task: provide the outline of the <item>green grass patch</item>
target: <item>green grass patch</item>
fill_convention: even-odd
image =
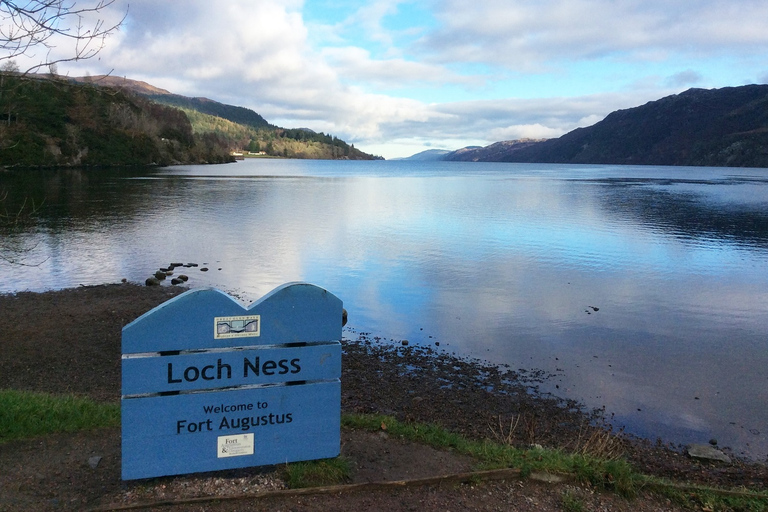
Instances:
[[[734,491],[701,486],[697,487],[686,486],[683,491],[673,483],[639,473],[624,459],[603,459],[589,455],[568,453],[558,450],[539,448],[524,449],[489,441],[475,441],[447,431],[438,426],[412,423],[403,423],[392,417],[386,416],[342,414],[342,425],[348,428],[376,431],[384,430],[391,435],[428,445],[438,449],[449,449],[474,458],[479,461],[477,469],[509,468],[520,468],[523,478],[533,472],[547,472],[573,475],[578,481],[590,484],[595,487],[615,492],[627,498],[635,497],[641,488],[647,488],[681,505],[715,511],[768,512],[768,493],[741,489]],[[577,495],[564,496],[562,504],[566,510],[579,511],[582,504]]]
[[[725,490],[703,486],[684,486],[661,479],[649,479],[649,483],[656,493],[667,498],[673,503],[683,507],[698,510],[708,510],[714,512],[768,512],[768,492],[754,492],[747,489]]]
[[[568,454],[561,451],[537,448],[529,449],[522,449],[485,440],[481,441],[469,440],[458,434],[449,432],[439,426],[401,422],[389,416],[350,415],[346,414],[342,416],[342,425],[351,428],[374,430],[384,429],[391,435],[400,437],[431,446],[438,449],[450,449],[462,454],[471,456],[479,461],[478,469],[490,469],[510,467],[519,468],[524,476],[536,471],[573,474],[581,481],[588,482],[596,487],[613,490],[624,496],[630,497],[635,495],[641,478],[626,461],[620,460],[607,461],[580,454]]]
[[[57,395],[11,390],[0,390],[0,444],[11,440],[31,438],[58,432],[72,432],[103,427],[115,427],[120,425],[120,407],[116,404],[107,404],[95,402],[89,399],[67,395]]]
[[[350,480],[351,470],[348,461],[342,457],[337,458],[291,463],[286,465],[284,471],[284,479],[289,488],[298,488],[328,486],[342,484]]]
[[[583,500],[570,491],[566,491],[561,498],[561,502],[564,512],[584,512],[585,508]]]

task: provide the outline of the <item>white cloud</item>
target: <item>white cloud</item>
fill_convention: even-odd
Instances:
[[[514,140],[527,138],[532,139],[542,139],[558,137],[562,135],[563,131],[559,129],[545,126],[539,123],[532,123],[534,124],[516,125],[496,128],[489,131],[488,136],[489,139],[497,141]]]
[[[632,107],[679,91],[690,85],[708,86],[709,75],[695,59],[738,49],[737,57],[753,64],[768,51],[768,34],[761,25],[768,16],[768,3],[755,0],[720,1],[692,0],[683,6],[659,0],[616,2],[612,0],[542,0],[538,2],[435,0],[425,4],[433,9],[431,20],[397,18],[415,3],[404,0],[372,0],[357,7],[331,25],[306,24],[302,12],[309,0],[236,0],[215,4],[209,1],[163,2],[132,0],[128,17],[122,29],[107,41],[107,47],[98,58],[59,69],[74,74],[113,72],[182,94],[205,97],[253,109],[273,123],[289,127],[305,127],[334,134],[364,148],[427,146],[458,147],[520,137],[551,137],[598,121],[615,109]],[[528,90],[524,100],[514,96],[525,87],[527,73],[556,70],[552,80],[562,82],[554,94]],[[613,67],[589,86],[577,87],[599,71],[594,63]],[[117,1],[106,14],[119,19],[128,4]],[[743,67],[740,79],[759,67]],[[659,66],[642,68],[635,65],[641,61]],[[422,34],[415,44],[408,44],[414,34]],[[676,55],[675,65],[663,65]],[[543,78],[531,82],[548,85]],[[593,65],[585,71],[581,63]]]
[[[345,81],[362,82],[394,89],[405,87],[411,87],[415,84],[443,85],[448,84],[480,84],[480,79],[457,74],[442,66],[432,64],[408,61],[401,58],[395,58],[383,60],[376,60],[372,58],[369,51],[358,47],[336,47],[326,49],[321,53]]]
[[[510,2],[506,0],[479,0],[471,2],[460,0],[436,1],[435,15],[443,22],[442,28],[421,40],[420,45],[437,62],[493,62],[514,69],[538,69],[554,62],[573,59],[591,59],[624,55],[636,59],[660,58],[671,52],[698,54],[705,52],[720,52],[736,46],[741,53],[745,51],[744,45],[751,45],[750,52],[764,55],[768,42],[768,33],[764,29],[764,20],[768,19],[768,4],[760,0],[736,0],[729,2],[709,0],[694,0],[680,4],[657,0],[615,2],[611,0],[542,0],[538,2]]]
[[[687,86],[694,85],[701,82],[703,78],[701,74],[695,71],[691,70],[686,70],[675,74],[667,78],[667,84],[674,87],[681,86]]]
[[[398,5],[405,2],[402,0],[374,0],[362,6],[339,25],[343,27],[357,26],[365,30],[371,40],[387,45],[392,46],[393,42],[392,33],[383,27],[382,22],[383,18],[396,12]]]

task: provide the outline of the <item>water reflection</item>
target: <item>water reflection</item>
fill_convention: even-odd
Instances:
[[[154,172],[131,170],[103,174],[79,171],[0,174],[0,186],[10,190],[9,206],[31,197],[46,201],[35,223],[21,229],[14,241],[30,249],[24,257],[44,263],[38,267],[0,266],[0,290],[43,289],[118,281],[122,277],[138,282],[173,260],[209,265],[211,272],[190,271],[191,286],[214,285],[252,301],[285,281],[306,280],[328,288],[344,300],[353,327],[393,339],[405,339],[520,368],[541,368],[557,374],[550,391],[611,411],[634,432],[685,442],[717,439],[760,459],[768,453],[768,394],[764,329],[768,322],[767,181],[757,170],[437,163],[257,161],[221,166],[171,168]]]
[[[731,177],[714,180],[657,179],[609,179],[596,182],[606,185],[609,192],[605,197],[605,208],[612,216],[623,217],[633,216],[644,224],[682,238],[701,239],[708,243],[725,241],[736,244],[754,245],[762,249],[768,248],[768,181],[763,177]]]

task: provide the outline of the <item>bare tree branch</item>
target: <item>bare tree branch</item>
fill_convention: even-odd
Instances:
[[[98,0],[93,4],[83,7],[70,0],[32,0],[10,1],[0,0],[0,53],[0,62],[9,60],[22,56],[34,58],[38,50],[44,51],[45,55],[40,62],[26,70],[25,74],[62,62],[75,61],[92,58],[104,48],[106,37],[118,29],[127,15],[127,11],[120,21],[114,24],[108,24],[102,19],[98,18],[94,21],[86,22],[86,18],[103,12],[117,0]],[[52,54],[57,38],[63,38],[74,42],[74,54],[64,57],[53,58]]]

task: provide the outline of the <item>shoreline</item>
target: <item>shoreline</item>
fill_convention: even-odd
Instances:
[[[700,483],[768,489],[768,465],[733,458],[731,465],[696,460],[682,454],[678,447],[615,433],[596,411],[589,411],[576,401],[531,392],[541,375],[534,372],[530,375],[456,357],[429,347],[389,345],[377,342],[367,333],[357,333],[357,339],[342,340],[342,412],[386,414],[405,422],[432,423],[474,439],[504,438],[512,444],[522,446],[539,445],[571,451],[580,449],[579,444],[596,432],[605,432],[629,461],[645,473]],[[4,348],[0,353],[0,388],[83,395],[102,401],[117,401],[120,396],[120,344],[122,327],[150,309],[187,290],[179,287],[149,287],[127,283],[92,286],[52,291],[0,294],[0,335]]]

